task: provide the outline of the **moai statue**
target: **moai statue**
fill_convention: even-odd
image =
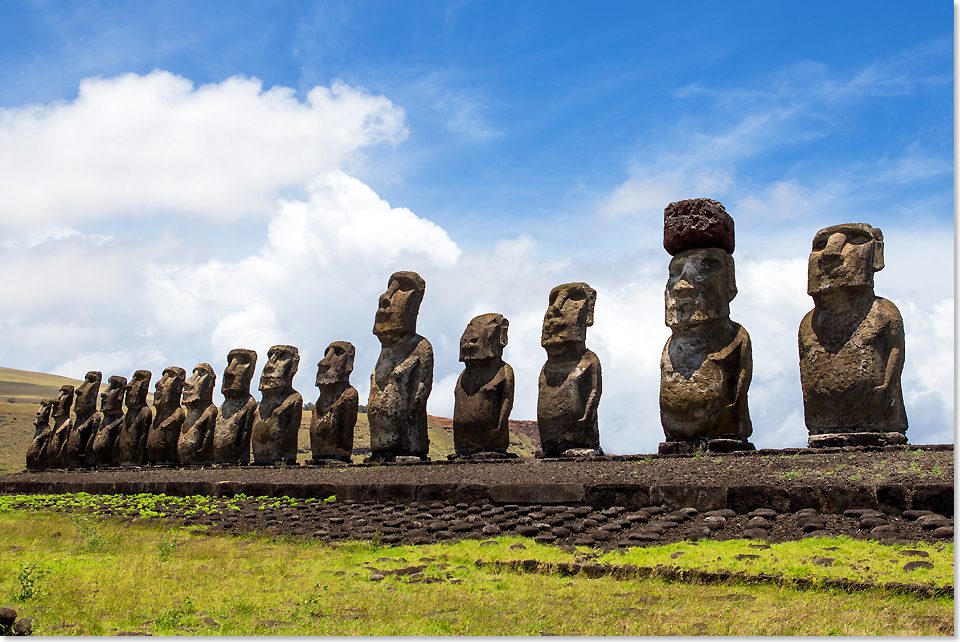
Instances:
[[[299,355],[296,347],[287,345],[272,346],[268,353],[268,361],[264,367],[259,386],[262,397],[253,425],[251,443],[255,465],[270,465],[281,463],[288,465],[296,465],[298,432],[302,418],[302,396],[292,388],[292,380],[298,369]]]
[[[177,448],[181,464],[204,464],[213,462],[213,441],[219,410],[212,400],[217,375],[208,363],[201,363],[194,368],[192,376],[185,383],[182,394],[183,403],[187,410]]]
[[[50,441],[51,429],[49,425],[53,401],[49,399],[42,399],[34,420],[35,433],[26,455],[26,466],[28,470],[40,470],[45,469],[47,460],[46,451]]]
[[[900,378],[904,362],[904,328],[900,313],[893,303],[874,294],[874,273],[884,268],[883,237],[880,229],[864,224],[844,224],[821,229],[815,236],[808,264],[808,294],[813,298],[815,307],[803,318],[799,330],[800,368],[805,420],[809,432],[808,447],[905,444],[908,424],[903,401]]]
[[[398,457],[428,460],[429,445],[426,406],[432,387],[434,358],[431,343],[416,333],[416,322],[425,289],[425,282],[416,272],[402,271],[391,275],[386,292],[380,297],[373,330],[381,343],[381,352],[372,375],[367,411],[370,428],[371,461],[394,461]]]
[[[84,460],[87,467],[107,466],[116,465],[113,455],[115,444],[122,429],[124,416],[122,404],[127,385],[127,379],[120,376],[111,376],[108,380],[108,389],[100,394],[100,411],[101,417],[100,424],[96,433],[88,442]]]
[[[179,463],[177,444],[186,413],[180,403],[186,376],[185,369],[172,366],[165,369],[160,380],[155,384],[154,403],[155,412],[152,425],[147,438],[147,459],[150,464],[173,465]]]
[[[221,391],[225,398],[218,415],[214,436],[213,456],[215,463],[228,464],[249,464],[250,458],[252,429],[258,406],[256,399],[250,393],[250,385],[255,372],[257,354],[254,350],[234,349],[227,355],[228,364],[224,372]]]
[[[508,339],[508,320],[499,314],[490,313],[474,317],[467,326],[460,340],[460,359],[465,368],[458,379],[455,389],[455,403],[453,417],[453,432],[455,455],[462,457],[506,457],[509,444],[509,431],[508,422],[514,399],[515,379],[512,367],[501,358]]]
[[[140,466],[147,463],[146,441],[152,421],[152,410],[147,404],[147,396],[152,373],[146,370],[137,370],[127,385],[124,398],[126,407],[123,424],[114,446],[114,459],[119,466]]]
[[[51,432],[52,436],[47,448],[47,467],[56,468],[66,467],[63,458],[72,426],[71,410],[75,390],[73,385],[63,385],[53,407],[52,414],[54,424]]]
[[[86,372],[84,383],[76,389],[74,405],[75,417],[72,430],[68,439],[62,459],[65,466],[74,468],[86,466],[85,456],[88,444],[98,431],[102,415],[97,410],[97,399],[102,377],[102,373],[95,371]]]
[[[593,324],[597,292],[584,282],[559,285],[551,290],[548,307],[543,320],[541,344],[547,353],[547,360],[540,373],[537,415],[542,450],[545,457],[603,455],[600,444],[597,412],[602,390],[601,367],[597,355],[585,347],[587,328]]]
[[[337,460],[350,463],[353,449],[354,429],[356,424],[359,404],[359,395],[356,389],[350,385],[349,378],[354,366],[355,348],[350,342],[338,341],[330,344],[326,350],[323,358],[318,364],[316,385],[321,391],[313,410],[310,428],[310,434],[313,463],[319,463],[325,460]]]
[[[734,264],[734,223],[720,202],[702,198],[671,203],[664,211],[664,247],[672,256],[665,293],[665,324],[673,331],[662,352],[659,402],[661,421],[666,438],[659,448],[661,454],[686,453],[705,448],[718,452],[755,449],[748,439],[752,433],[747,394],[752,375],[752,348],[747,330],[729,319],[729,303],[737,294]]]

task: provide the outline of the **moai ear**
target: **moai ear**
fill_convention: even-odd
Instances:
[[[586,285],[585,289],[587,297],[585,304],[587,310],[586,314],[585,325],[588,327],[592,326],[594,322],[594,313],[597,294],[596,290]]]
[[[873,228],[874,246],[873,268],[874,272],[882,270],[884,267],[884,261],[883,250],[884,244],[882,232],[879,228]]]
[[[500,330],[499,335],[499,345],[504,348],[508,342],[508,332],[509,322],[506,318],[501,315],[499,318],[499,326]]]
[[[735,275],[735,264],[732,255],[726,254],[725,261],[727,269],[727,295],[728,301],[732,301],[738,293]]]

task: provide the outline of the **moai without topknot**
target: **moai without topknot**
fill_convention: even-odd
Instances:
[[[51,433],[51,428],[49,424],[54,400],[42,399],[37,411],[34,422],[35,433],[26,455],[26,466],[28,470],[44,470],[47,466],[46,450],[50,441]]]
[[[664,213],[664,247],[672,256],[665,293],[665,324],[673,331],[664,348],[661,360],[660,407],[661,422],[667,440],[659,448],[660,454],[693,452],[696,448],[707,448],[716,452],[755,449],[748,439],[753,434],[746,396],[752,376],[752,348],[747,330],[729,319],[729,303],[737,294],[734,264],[734,223],[720,203],[709,199],[692,199],[669,204]]]
[[[460,359],[465,368],[458,379],[454,393],[453,431],[455,455],[461,457],[506,458],[509,444],[509,416],[514,403],[515,380],[513,368],[502,359],[503,350],[507,343],[509,322],[502,314],[490,313],[474,317],[467,326],[460,340]]]
[[[102,373],[95,371],[86,373],[84,382],[76,389],[74,405],[75,417],[62,459],[65,466],[73,468],[86,466],[85,456],[88,444],[97,433],[102,416],[97,410],[97,399],[102,377]]]
[[[429,445],[426,406],[432,388],[434,359],[432,347],[428,340],[416,333],[417,318],[425,290],[425,282],[416,272],[402,271],[393,274],[389,279],[387,291],[380,297],[373,332],[381,342],[381,351],[372,376],[367,412],[370,427],[371,461],[394,461],[398,457],[416,457],[422,460],[428,460]]]
[[[152,410],[147,404],[147,396],[152,373],[146,370],[137,370],[126,387],[124,399],[126,410],[121,429],[114,446],[114,461],[121,466],[140,466],[147,463],[146,442],[152,422]]]
[[[85,463],[87,467],[107,466],[117,465],[114,456],[114,449],[123,426],[123,400],[127,385],[127,378],[119,376],[111,376],[108,380],[108,389],[100,394],[100,409],[101,419],[96,435],[89,440],[85,456]]]
[[[71,416],[71,408],[73,403],[75,388],[71,385],[62,385],[60,393],[53,407],[52,414],[54,424],[52,428],[52,436],[47,448],[47,467],[54,468],[66,467],[63,458],[73,424]]]
[[[147,440],[147,459],[150,464],[175,465],[179,462],[177,444],[186,413],[180,404],[186,373],[183,368],[172,366],[165,369],[160,380],[155,384],[154,403],[155,412]]]
[[[292,388],[292,380],[298,369],[299,355],[296,346],[278,345],[271,348],[261,376],[259,388],[262,395],[252,430],[251,442],[253,454],[253,463],[259,465],[272,465],[277,464],[296,465],[297,449],[297,437],[302,417],[302,396]]]
[[[248,464],[250,460],[252,430],[258,407],[257,400],[250,394],[250,384],[255,373],[257,353],[252,350],[238,348],[230,351],[227,358],[228,364],[224,371],[221,391],[225,398],[218,414],[214,435],[213,457],[216,464]]]
[[[815,308],[805,315],[799,329],[800,374],[809,447],[905,445],[908,425],[904,406],[900,379],[904,361],[904,328],[901,315],[895,304],[874,294],[874,273],[884,268],[882,231],[867,224],[843,224],[822,229],[815,235],[808,263],[808,294],[813,297]]]
[[[587,328],[593,324],[597,292],[585,283],[568,283],[552,288],[549,298],[549,305],[544,317],[541,344],[548,354],[540,375],[537,414],[542,451],[545,457],[601,455],[598,421],[598,408],[602,390],[600,361],[596,354],[585,347]]]
[[[338,341],[330,344],[318,366],[316,385],[320,389],[320,394],[312,412],[310,431],[312,458],[312,463],[319,463],[329,459],[350,463],[353,450],[354,434],[359,405],[359,395],[356,389],[350,385],[349,378],[354,366],[355,348],[350,342]]]
[[[186,465],[209,464],[213,462],[213,443],[219,410],[212,400],[216,382],[216,375],[212,367],[206,363],[200,363],[194,369],[192,375],[184,384],[182,392],[182,400],[187,412],[177,446],[179,461]]]

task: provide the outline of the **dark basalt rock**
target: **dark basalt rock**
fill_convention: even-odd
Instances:
[[[669,254],[674,255],[686,250],[704,248],[721,248],[731,255],[735,251],[735,233],[733,220],[718,201],[704,198],[698,198],[675,202],[668,205],[664,212],[664,232],[663,247]]]

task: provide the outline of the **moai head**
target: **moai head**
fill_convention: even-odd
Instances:
[[[737,294],[733,256],[718,247],[683,251],[670,261],[669,275],[665,293],[665,324],[672,328],[683,329],[718,319],[729,317],[729,303]]]
[[[74,397],[74,386],[70,385],[62,385],[59,394],[52,412],[53,417],[62,417],[69,416]]]
[[[808,263],[808,294],[812,296],[844,289],[872,289],[874,285],[873,273],[884,268],[883,247],[883,236],[881,230],[866,224],[857,223],[832,226],[822,229],[815,235]]]
[[[186,373],[184,369],[176,366],[172,366],[165,369],[160,380],[155,384],[154,405],[158,407],[167,407],[178,406],[181,393],[186,377]]]
[[[318,364],[318,371],[315,385],[319,387],[323,385],[341,382],[348,382],[354,366],[355,348],[351,343],[343,341],[337,341],[330,344],[327,348],[323,358]]]
[[[586,328],[593,325],[595,304],[597,296],[596,291],[584,282],[561,284],[552,289],[549,298],[549,305],[545,315],[542,330],[541,345],[545,348],[573,343],[585,344]]]
[[[259,391],[277,393],[292,390],[292,380],[298,369],[299,355],[296,347],[287,345],[275,345],[268,352],[268,361],[264,367],[261,377],[259,387]]]
[[[460,355],[459,360],[463,362],[502,358],[503,350],[508,341],[508,320],[500,314],[488,313],[473,318],[467,326],[460,340]]]
[[[720,202],[702,198],[671,203],[664,211],[664,247],[673,257],[670,263],[668,280],[665,290],[665,323],[672,329],[681,330],[712,321],[729,317],[729,303],[737,294],[733,254],[734,248],[734,223]]]
[[[125,404],[128,409],[133,408],[138,408],[146,405],[146,400],[149,388],[149,384],[152,377],[152,372],[145,370],[139,370],[134,373],[132,378],[126,387],[125,400]]]
[[[108,380],[108,389],[101,394],[101,412],[106,413],[122,411],[123,398],[127,387],[127,379],[120,376],[111,376]]]
[[[373,333],[381,339],[415,333],[418,314],[425,290],[425,282],[417,273],[409,271],[401,271],[393,274],[390,278],[387,291],[379,298],[379,307],[376,314]]]
[[[34,420],[34,428],[39,429],[44,428],[49,426],[51,412],[54,401],[50,399],[42,399]]]
[[[228,355],[228,365],[224,371],[221,391],[225,398],[244,398],[250,396],[249,389],[254,374],[257,360],[257,353],[252,350],[238,348],[230,351]]]
[[[197,365],[194,369],[191,377],[184,382],[182,396],[182,401],[184,405],[198,404],[198,403],[207,404],[211,403],[216,381],[216,375],[212,367],[206,363],[202,363]]]
[[[77,388],[74,407],[75,411],[78,415],[95,410],[97,397],[101,382],[102,376],[101,372],[93,371],[89,371],[85,376],[84,383]]]

